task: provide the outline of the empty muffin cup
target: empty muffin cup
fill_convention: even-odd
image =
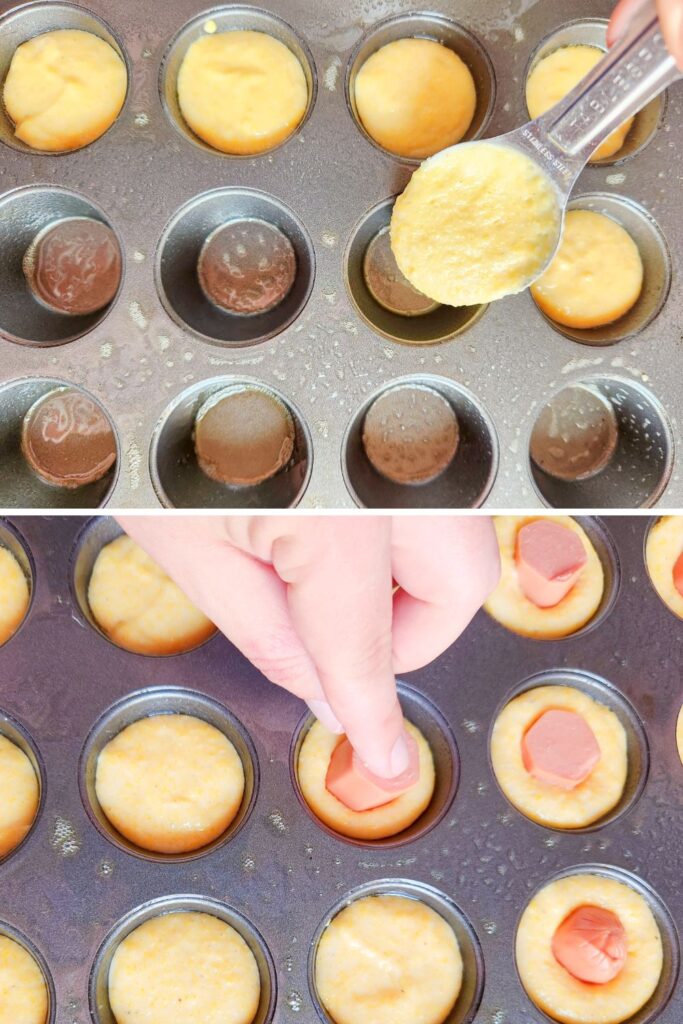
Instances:
[[[629,198],[614,195],[610,193],[593,193],[573,197],[568,204],[568,211],[586,210],[609,217],[626,231],[636,245],[642,262],[643,276],[641,291],[635,302],[622,316],[610,323],[590,328],[571,327],[556,321],[538,307],[540,312],[553,328],[568,338],[583,344],[595,346],[610,345],[634,336],[644,330],[660,312],[669,293],[671,282],[671,258],[665,237],[656,221],[644,208]]]
[[[23,753],[30,763],[38,784],[38,802],[33,820],[24,837],[6,853],[4,857],[0,855],[0,864],[6,863],[8,859],[20,850],[31,834],[40,818],[44,806],[46,786],[46,779],[44,762],[36,744],[30,734],[16,719],[0,708],[0,735],[12,743]],[[4,933],[0,922],[0,934]]]
[[[625,731],[626,739],[627,772],[623,792],[614,807],[600,818],[589,825],[577,828],[563,829],[545,825],[539,827],[563,833],[581,833],[595,831],[614,821],[633,807],[643,792],[649,772],[649,747],[645,731],[637,711],[626,697],[611,683],[596,675],[578,670],[558,668],[540,672],[522,681],[506,694],[493,715],[489,735],[489,751],[492,730],[501,712],[513,699],[540,687],[553,686],[572,687],[612,711]],[[523,814],[521,809],[514,807],[518,813]]]
[[[27,186],[8,193],[0,198],[0,248],[3,264],[1,292],[0,334],[10,341],[39,346],[59,345],[76,339],[87,333],[103,320],[119,294],[122,276],[122,261],[120,240],[102,210],[84,196],[58,187]]]
[[[199,383],[180,394],[165,410],[154,431],[150,452],[150,472],[159,500],[167,507],[240,508],[285,508],[298,504],[308,483],[312,462],[312,444],[307,426],[294,404],[273,388],[255,380],[221,377]]]
[[[425,374],[402,378],[389,383],[368,398],[354,416],[345,433],[342,451],[342,467],[347,487],[358,506],[381,508],[450,508],[476,507],[484,501],[493,483],[498,464],[498,447],[494,429],[487,414],[470,393],[454,382],[440,377]]]
[[[242,725],[223,705],[204,694],[179,687],[150,687],[127,696],[107,709],[94,724],[83,746],[79,766],[79,783],[82,801],[89,818],[101,833],[116,846],[143,859],[160,862],[185,862],[212,853],[235,836],[249,817],[255,803],[259,778],[257,757],[251,739]],[[102,749],[125,728],[135,722],[151,716],[171,714],[188,715],[206,722],[225,735],[237,752],[244,771],[244,791],[240,807],[225,831],[220,836],[201,848],[180,854],[159,853],[138,846],[121,834],[108,819],[98,801],[95,785],[97,761]]]
[[[316,720],[312,714],[305,714],[295,729],[290,747],[290,773],[294,790],[303,808],[320,829],[337,839],[352,845],[371,848],[390,848],[402,846],[424,836],[441,821],[449,809],[455,796],[459,780],[460,766],[459,754],[454,737],[446,719],[437,708],[425,695],[405,683],[397,681],[398,697],[405,717],[422,733],[432,752],[435,771],[435,785],[430,803],[420,816],[410,825],[397,834],[378,839],[370,840],[350,837],[329,827],[316,816],[304,797],[298,779],[299,756],[303,742],[309,730]]]
[[[166,227],[159,245],[156,268],[157,287],[163,304],[176,322],[208,341],[236,347],[254,344],[281,332],[301,313],[310,295],[315,269],[313,245],[302,223],[289,208],[274,198],[252,189],[231,187],[212,191],[196,197],[178,211]]]
[[[595,18],[584,18],[569,22],[552,32],[539,43],[532,53],[523,78],[525,84],[531,72],[541,60],[562,47],[579,45],[596,47],[602,51],[607,51],[607,19]],[[614,155],[590,162],[595,165],[602,166],[618,163],[637,154],[650,142],[661,122],[666,102],[666,93],[662,93],[645,106],[635,117],[621,148]]]
[[[125,64],[130,84],[130,70],[125,53],[113,30],[105,21],[83,7],[57,0],[28,3],[10,11],[0,18],[0,83],[4,83],[13,56],[18,46],[30,39],[43,33],[61,30],[79,30],[95,35],[109,44]],[[1,102],[0,104],[0,141],[26,153],[35,155],[37,151],[15,137],[13,124]],[[46,155],[60,155],[49,151]]]
[[[378,23],[363,36],[351,55],[347,68],[345,83],[346,102],[350,112],[363,135],[381,152],[395,160],[410,166],[416,166],[421,160],[398,156],[381,147],[366,131],[358,114],[355,98],[355,85],[358,72],[371,55],[384,46],[397,40],[414,37],[434,40],[449,48],[465,63],[472,75],[476,92],[476,103],[472,120],[461,141],[470,141],[479,137],[484,133],[491,115],[495,99],[496,87],[495,76],[492,63],[484,47],[474,35],[457,22],[437,13],[412,13],[392,16]]]
[[[164,914],[184,912],[209,914],[231,926],[242,938],[254,956],[259,973],[260,997],[256,1013],[251,1024],[270,1024],[274,1015],[277,992],[277,979],[273,960],[264,939],[252,923],[236,910],[222,902],[208,897],[196,895],[170,895],[152,900],[137,907],[121,918],[104,939],[97,952],[90,972],[89,993],[90,1013],[95,1024],[117,1024],[109,1000],[109,971],[113,957],[121,942],[137,928],[156,917]]]
[[[547,505],[557,508],[634,508],[653,505],[666,487],[671,473],[673,454],[672,434],[665,413],[657,400],[640,384],[615,377],[595,376],[564,387],[543,406],[532,428],[529,449],[530,472],[537,491]]]
[[[0,485],[0,503],[6,508],[94,508],[105,504],[112,493],[118,473],[119,447],[115,429],[108,415],[97,400],[84,390],[55,379],[37,378],[17,380],[0,387],[0,456],[5,470]]]
[[[455,307],[438,304],[415,289],[407,280],[399,269],[391,251],[389,228],[395,196],[379,203],[366,213],[354,228],[345,255],[345,279],[348,292],[359,314],[372,329],[391,340],[417,345],[437,343],[456,336],[478,321],[487,306]]]
[[[167,48],[161,64],[159,87],[162,105],[172,125],[188,140],[208,152],[233,159],[249,159],[269,153],[283,145],[300,132],[308,119],[314,106],[317,92],[317,80],[314,61],[308,46],[283,19],[270,12],[246,5],[233,5],[213,8],[196,16],[179,30]],[[305,112],[298,125],[286,139],[262,153],[248,155],[236,154],[227,154],[209,145],[190,128],[184,118],[179,104],[177,83],[179,70],[191,45],[206,36],[230,31],[251,31],[262,32],[284,44],[298,60],[306,81],[308,96]]]
[[[322,1003],[316,981],[316,960],[321,937],[337,915],[357,900],[375,896],[397,897],[418,901],[437,913],[451,928],[457,940],[463,964],[462,984],[454,1006],[442,1024],[469,1024],[474,1020],[481,1001],[484,985],[484,961],[478,938],[472,925],[464,913],[453,900],[435,888],[422,882],[402,879],[384,879],[365,883],[353,889],[332,907],[318,927],[311,942],[308,965],[309,990],[317,1012],[324,1024],[335,1024]]]
[[[38,948],[17,928],[5,921],[0,920],[0,937],[13,941],[32,958],[41,973],[45,986],[47,1001],[47,1012],[45,1018],[45,1024],[55,1024],[56,1018],[56,992],[53,979],[46,960]]]

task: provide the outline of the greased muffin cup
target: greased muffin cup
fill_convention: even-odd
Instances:
[[[113,9],[101,0],[83,6],[61,0],[9,0],[0,11],[0,83],[20,42],[59,27],[91,30],[119,49],[128,69],[129,94],[112,128],[82,151],[41,155],[15,143],[8,119],[0,112],[3,175],[0,179],[0,347],[0,424],[14,402],[2,386],[52,379],[84,388],[107,412],[119,443],[118,470],[101,490],[86,497],[88,506],[281,508],[286,507],[503,507],[660,505],[664,509],[683,505],[683,479],[672,431],[658,425],[676,420],[683,366],[681,289],[667,287],[683,237],[675,177],[683,144],[683,101],[676,85],[637,116],[620,154],[582,171],[572,200],[615,215],[636,238],[645,262],[646,284],[640,300],[620,322],[588,331],[562,329],[541,315],[529,294],[514,295],[483,307],[437,307],[401,293],[385,251],[391,207],[417,165],[381,149],[367,137],[354,112],[354,82],[360,67],[373,52],[396,39],[427,38],[455,51],[473,75],[478,101],[466,138],[491,138],[518,127],[527,117],[524,89],[528,70],[542,55],[570,42],[604,46],[610,0],[576,0],[570,12],[540,2],[509,10],[492,0],[454,10],[442,1],[431,10],[393,9],[363,0],[352,11],[333,0],[319,0],[310,11],[294,0],[284,0],[271,10],[250,4],[189,5],[185,0],[171,0],[161,21],[151,5],[124,0]],[[239,157],[214,150],[189,129],[180,112],[176,83],[183,58],[194,41],[232,31],[265,32],[289,49],[302,68],[308,98],[303,119],[287,139],[267,152]],[[369,396],[405,377],[441,377],[449,389],[465,389],[480,412],[480,473],[390,493],[353,467],[346,440]],[[189,430],[160,427],[175,409],[211,387],[217,376],[249,381],[282,395],[305,425],[306,452],[295,480],[280,475],[259,489],[219,486],[195,476]],[[564,387],[579,384],[594,374],[626,383],[629,411],[647,433],[654,422],[662,451],[620,461],[619,476],[605,473],[588,489],[567,486],[565,494],[539,478],[527,456],[529,437],[542,405]],[[21,268],[24,254],[38,232],[61,217],[85,215],[110,226],[121,246],[122,278],[118,292],[105,308],[85,316],[61,315],[34,299]],[[213,300],[226,294],[207,273],[201,283],[197,263],[214,231],[238,221],[248,230],[237,270],[245,261],[252,283],[262,254],[252,240],[261,220],[272,242],[273,280],[223,306]],[[44,489],[29,495],[22,475],[8,475],[6,507],[69,505],[69,496]],[[284,265],[271,228],[286,236],[296,256],[296,275]],[[640,411],[640,388],[648,394]]]
[[[464,962],[463,990],[447,1024],[495,1024],[539,1018],[516,975],[514,954],[517,923],[532,894],[561,874],[602,871],[632,883],[651,906],[663,937],[664,965],[655,999],[635,1018],[636,1024],[676,1024],[683,1018],[683,990],[677,983],[679,952],[675,925],[683,914],[679,864],[683,770],[676,743],[676,722],[683,699],[676,650],[678,623],[652,585],[644,557],[648,518],[608,516],[584,522],[604,560],[609,579],[605,602],[589,628],[565,639],[539,643],[503,629],[481,611],[453,647],[398,687],[405,712],[427,738],[434,756],[436,785],[431,804],[408,830],[382,841],[357,843],[325,827],[303,802],[296,776],[297,752],[311,720],[299,700],[267,682],[220,634],[190,652],[161,659],[137,656],[104,640],[80,606],[89,559],[120,529],[109,519],[17,517],[3,523],[8,535],[19,539],[32,568],[33,600],[23,625],[0,650],[1,733],[10,719],[34,752],[42,781],[42,807],[28,838],[0,866],[0,934],[12,929],[40,954],[57,993],[52,1024],[91,1019],[98,1024],[113,1024],[106,988],[108,966],[119,940],[141,921],[168,910],[201,910],[224,918],[242,934],[259,964],[263,993],[256,1024],[292,1019],[328,1021],[316,990],[313,968],[318,938],[332,915],[356,897],[386,893],[424,900],[454,927]],[[198,715],[225,731],[242,757],[248,788],[235,824],[213,844],[186,857],[153,855],[132,847],[110,829],[93,800],[93,766],[100,746],[136,717],[174,711]],[[576,833],[545,827],[526,817],[499,789],[490,760],[489,733],[498,710],[519,692],[542,685],[572,685],[615,712],[626,733],[628,769],[622,799],[601,819]]]

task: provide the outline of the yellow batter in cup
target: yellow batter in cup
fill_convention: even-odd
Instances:
[[[62,29],[41,34],[21,44],[14,53],[3,89],[3,99],[8,115],[14,123],[16,138],[36,150],[58,152],[78,149],[96,140],[109,129],[118,116],[125,100],[128,82],[125,63],[113,47],[94,33],[72,29]]]
[[[40,797],[40,786],[32,764],[28,756],[13,742],[0,733],[0,860],[24,840],[32,825],[37,813]]]
[[[0,644],[4,643],[14,634],[26,615],[30,600],[30,593],[28,581],[24,572],[16,558],[11,551],[0,544]]]
[[[18,942],[5,935],[0,935],[0,1024],[46,1024],[49,1005],[47,988],[43,974],[33,956]]]
[[[305,115],[308,103],[308,84],[298,57],[283,43],[262,31],[238,30],[205,35],[191,44],[182,62],[178,75],[177,85],[179,106],[186,123],[199,138],[217,150],[234,155],[252,155],[264,152],[284,142],[297,128]]]
[[[388,43],[369,56],[357,73],[354,86],[354,96],[357,115],[366,131],[377,144],[397,156],[421,160],[460,141],[466,133],[474,115],[477,97],[473,78],[466,64],[454,51],[434,40],[419,38],[403,38]]]

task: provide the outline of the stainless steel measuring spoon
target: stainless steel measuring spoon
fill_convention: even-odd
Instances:
[[[488,141],[517,148],[533,159],[552,181],[557,191],[562,215],[559,224],[557,244],[560,240],[565,209],[574,183],[597,147],[621,124],[683,75],[666,46],[658,22],[654,0],[647,0],[635,13],[626,32],[571,92],[541,116],[508,133]],[[536,276],[540,276],[552,260],[554,251]]]

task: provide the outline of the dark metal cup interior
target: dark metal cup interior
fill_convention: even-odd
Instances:
[[[347,105],[360,131],[377,149],[394,159],[413,166],[419,164],[420,160],[400,157],[380,147],[365,130],[359,118],[355,102],[355,81],[359,70],[373,53],[389,43],[399,39],[417,37],[435,40],[446,46],[458,55],[471,71],[476,91],[476,106],[472,121],[461,142],[477,139],[484,133],[490,118],[495,100],[496,84],[494,69],[488,54],[479,40],[469,31],[458,23],[438,13],[417,12],[404,15],[392,16],[375,25],[360,41],[350,58],[347,68],[345,87]]]
[[[530,690],[545,686],[567,686],[579,690],[598,703],[607,707],[615,714],[626,733],[627,749],[627,776],[622,796],[616,805],[598,820],[585,827],[557,829],[534,822],[539,828],[560,833],[586,833],[598,830],[613,822],[631,809],[643,792],[649,772],[649,745],[643,724],[636,710],[627,698],[613,685],[599,676],[572,669],[553,669],[540,672],[524,680],[507,693],[499,705],[493,717],[489,734],[489,751],[492,730],[496,720],[503,709],[511,700]],[[520,815],[525,813],[511,804]],[[491,774],[497,780],[491,764]]]
[[[123,530],[112,516],[101,516],[87,521],[79,532],[70,557],[70,579],[72,596],[84,620],[102,636],[116,646],[120,646],[106,634],[93,615],[88,600],[88,589],[95,562],[102,548],[123,534]],[[121,647],[133,656],[148,657],[174,657],[178,655],[168,655],[140,654]],[[208,638],[180,653],[186,653],[208,642],[212,637]]]
[[[394,896],[416,900],[428,906],[443,918],[455,934],[463,961],[463,975],[462,986],[454,1007],[442,1024],[470,1024],[474,1019],[480,1004],[484,986],[484,962],[478,939],[473,927],[460,908],[448,897],[433,887],[416,881],[399,879],[388,879],[375,882],[368,882],[351,891],[331,909],[319,926],[311,943],[308,965],[309,986],[312,1000],[319,1016],[325,1024],[335,1024],[322,1003],[316,986],[315,965],[319,943],[324,932],[337,914],[358,899],[374,896]]]
[[[209,152],[232,159],[252,159],[271,153],[301,131],[313,108],[317,93],[317,79],[314,61],[308,46],[284,20],[271,12],[247,5],[232,5],[209,9],[197,15],[178,32],[171,42],[163,58],[160,71],[159,87],[162,104],[171,123],[185,138]],[[247,30],[263,32],[284,44],[298,60],[302,68],[308,88],[308,101],[305,113],[300,123],[291,135],[271,149],[252,155],[226,154],[210,146],[195,134],[185,121],[178,102],[177,85],[178,73],[189,47],[207,33],[207,23],[211,32],[243,31]]]
[[[164,230],[157,253],[156,274],[157,286],[161,300],[169,313],[178,324],[208,341],[231,347],[243,347],[263,341],[281,332],[299,316],[309,298],[315,274],[315,259],[313,245],[304,225],[286,205],[262,192],[247,188],[226,187],[199,195],[180,208]],[[296,276],[292,287],[279,304],[261,313],[247,315],[232,313],[216,306],[207,298],[200,285],[197,266],[202,248],[208,237],[218,228],[228,222],[247,218],[260,219],[279,229],[290,241],[296,256]]]
[[[398,834],[375,840],[364,840],[348,837],[330,828],[318,819],[304,798],[298,780],[298,761],[302,744],[315,719],[311,714],[306,714],[299,723],[295,731],[290,748],[290,773],[294,789],[302,806],[321,829],[337,839],[356,846],[374,848],[391,848],[404,845],[424,836],[441,821],[451,805],[458,787],[460,764],[458,750],[448,722],[432,702],[423,694],[404,683],[398,681],[397,688],[399,698],[405,717],[421,731],[430,747],[434,759],[435,775],[435,788],[430,804],[412,824]]]
[[[56,0],[39,0],[39,2],[26,3],[7,13],[0,20],[0,91],[4,84],[14,53],[18,46],[36,36],[47,32],[66,29],[86,31],[97,36],[109,44],[124,62],[130,84],[130,67],[125,53],[112,28],[103,20],[81,6]],[[39,151],[33,149],[15,137],[13,124],[6,112],[2,103],[0,103],[0,141],[28,154],[34,154]],[[49,156],[59,155],[48,151]]]
[[[35,185],[21,188],[0,196],[0,335],[8,340],[24,344],[47,347],[72,341],[89,332],[104,319],[120,294],[121,281],[116,295],[105,307],[90,314],[78,315],[63,314],[49,308],[36,299],[24,275],[23,262],[26,252],[38,233],[56,221],[66,218],[83,217],[103,223],[113,232],[121,253],[121,239],[101,209],[83,196],[59,187]],[[3,28],[0,24],[0,40]]]
[[[571,385],[582,384],[600,393],[610,404],[614,413],[618,433],[615,450],[602,470],[588,479],[567,480],[556,478],[540,469],[529,456],[529,467],[536,490],[545,504],[555,508],[630,508],[649,507],[657,502],[667,485],[672,471],[674,442],[670,426],[663,408],[650,392],[637,382],[616,377],[597,375]],[[548,401],[552,404],[558,398],[559,392]]]
[[[110,1007],[108,988],[109,967],[119,945],[132,931],[153,918],[167,913],[182,912],[207,913],[225,922],[237,931],[244,940],[254,956],[258,967],[260,982],[260,1001],[252,1024],[270,1024],[273,1018],[277,994],[277,980],[273,960],[263,938],[254,926],[236,910],[217,900],[197,895],[171,895],[156,899],[137,907],[119,921],[104,939],[96,955],[89,977],[89,995],[90,1011],[94,1024],[118,1024]]]
[[[201,382],[185,390],[167,407],[155,428],[150,449],[150,472],[157,495],[163,506],[181,508],[287,508],[298,504],[308,484],[312,467],[312,442],[308,428],[300,412],[291,401],[275,389],[257,381],[231,377],[221,377]],[[201,470],[195,453],[193,434],[196,415],[207,399],[227,386],[241,384],[261,389],[285,405],[293,421],[295,432],[293,453],[288,464],[270,478],[252,486],[232,486],[213,480]]]
[[[637,876],[616,866],[594,863],[576,865],[563,869],[545,881],[534,891],[533,896],[548,885],[563,878],[584,874],[597,875],[627,885],[641,896],[647,903],[655,919],[662,939],[663,957],[662,971],[656,989],[648,1002],[634,1015],[628,1018],[623,1024],[654,1024],[667,1004],[674,990],[678,978],[680,966],[680,954],[678,934],[674,921],[662,899],[647,883]]]
[[[47,1012],[45,1024],[55,1024],[56,1018],[56,993],[53,979],[45,958],[33,943],[20,931],[8,923],[0,920],[0,935],[14,941],[26,951],[33,958],[43,977],[47,992]]]
[[[16,745],[30,761],[38,783],[39,793],[38,805],[34,819],[25,837],[3,857],[0,857],[0,866],[5,863],[16,853],[20,850],[35,828],[44,807],[46,783],[44,765],[39,750],[27,730],[15,719],[0,708],[0,735]],[[1,922],[0,924],[0,934],[3,933]]]
[[[199,692],[177,687],[150,687],[127,696],[107,709],[93,726],[82,749],[79,767],[79,783],[82,801],[90,819],[104,836],[118,847],[143,859],[160,862],[187,862],[214,852],[235,836],[247,819],[255,803],[259,778],[257,757],[251,739],[242,725],[222,704]],[[97,760],[103,748],[126,727],[143,718],[163,714],[178,714],[189,715],[209,723],[225,735],[235,748],[243,765],[245,780],[244,795],[236,816],[222,835],[200,849],[180,854],[165,854],[144,849],[127,840],[108,820],[98,801],[95,786]]]
[[[30,612],[34,594],[34,564],[29,548],[14,525],[4,520],[0,520],[0,546],[7,548],[16,559],[26,578],[29,590],[29,601],[24,618],[13,635],[20,629]],[[6,642],[12,639],[11,636]]]
[[[0,387],[0,459],[3,469],[0,479],[0,507],[12,508],[65,509],[95,508],[106,504],[115,486],[120,464],[120,447],[116,430],[108,414],[92,395],[63,381],[46,378],[34,378],[17,380]],[[60,487],[43,481],[33,470],[24,457],[21,447],[22,426],[25,415],[37,400],[55,389],[67,386],[75,390],[81,390],[92,401],[96,403],[108,420],[115,439],[117,458],[107,472],[97,481],[75,488]]]
[[[528,75],[538,62],[560,48],[572,45],[589,45],[607,51],[606,37],[608,20],[600,18],[584,18],[568,22],[545,37],[534,50],[529,61],[523,80],[525,88]],[[637,114],[620,150],[612,156],[590,162],[596,166],[607,166],[621,162],[640,152],[653,138],[662,120],[666,102],[666,93],[662,93],[650,102]]]
[[[421,315],[405,316],[386,308],[377,300],[368,287],[364,273],[364,259],[366,251],[372,239],[390,223],[395,197],[391,197],[374,206],[356,225],[345,254],[345,278],[348,292],[361,317],[377,332],[394,341],[418,345],[441,342],[458,335],[477,322],[487,306],[483,305],[460,307],[441,305]]]
[[[481,505],[491,489],[498,468],[498,443],[493,425],[487,413],[470,392],[452,380],[427,374],[395,379],[367,398],[354,415],[346,430],[342,446],[342,469],[346,485],[357,505],[370,508],[473,508]],[[459,425],[459,442],[454,458],[446,469],[436,478],[421,484],[403,484],[394,482],[378,472],[367,458],[362,439],[365,416],[372,405],[381,395],[397,386],[420,385],[438,392],[452,407]]]
[[[656,222],[644,208],[630,199],[607,193],[595,193],[573,197],[568,204],[568,210],[588,210],[608,216],[626,230],[638,247],[643,267],[643,283],[640,295],[634,305],[623,316],[609,324],[592,328],[574,328],[558,323],[540,309],[539,310],[551,326],[560,333],[580,343],[595,346],[605,346],[630,338],[644,330],[661,311],[670,289],[671,279],[671,257],[664,235]]]

